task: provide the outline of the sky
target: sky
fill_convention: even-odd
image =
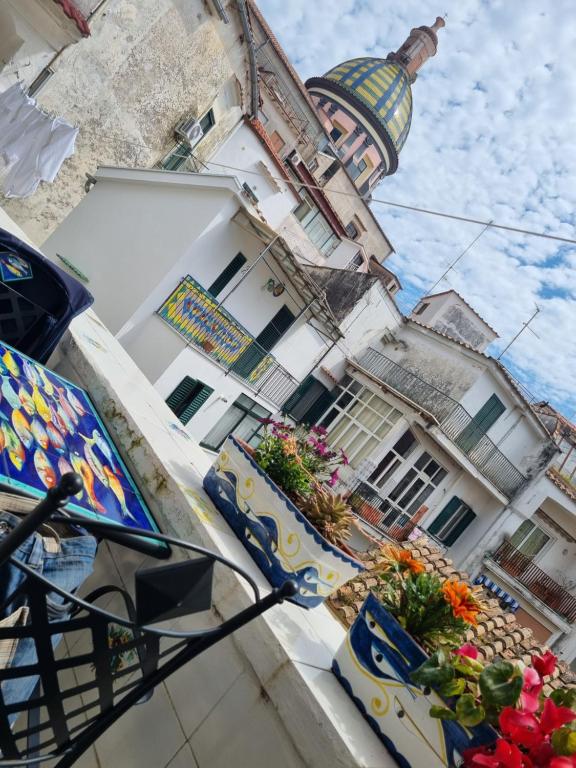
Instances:
[[[423,66],[413,87],[414,112],[410,134],[400,156],[399,170],[376,187],[374,197],[576,239],[576,80],[574,76],[576,27],[574,0],[441,0],[402,0],[396,3],[368,0],[258,0],[261,9],[303,80],[323,73],[340,62],[360,56],[383,57],[400,46],[413,26],[431,25],[437,15],[447,14],[446,27],[439,32],[438,54]],[[435,290],[456,289],[501,336],[487,351],[497,357],[539,306],[537,318],[501,359],[536,397],[550,402],[576,421],[576,246],[489,229]],[[373,202],[373,208],[396,251],[385,263],[398,274],[405,288],[398,299],[402,310],[408,312],[479,233],[483,227],[404,211]]]

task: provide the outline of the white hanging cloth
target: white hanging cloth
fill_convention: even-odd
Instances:
[[[40,181],[53,182],[63,162],[74,153],[75,141],[79,130],[61,118],[53,118],[42,110],[33,99],[26,95],[21,84],[17,83],[0,94],[0,156],[4,165],[4,177],[0,182],[1,189],[7,197],[28,197],[36,191]]]

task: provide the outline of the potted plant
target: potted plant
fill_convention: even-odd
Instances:
[[[466,584],[452,580],[442,580],[434,574],[426,572],[424,564],[411,556],[409,551],[389,545],[382,549],[382,557],[373,574],[379,584],[368,596],[346,638],[335,655],[332,667],[334,673],[401,768],[419,767],[434,768],[454,765],[465,748],[493,741],[494,733],[487,725],[471,729],[451,720],[442,720],[430,717],[430,707],[447,707],[442,698],[428,685],[412,679],[412,674],[428,660],[428,654],[438,648],[449,649],[460,644],[467,629],[476,622],[481,606],[473,590]]]
[[[343,452],[332,451],[327,444],[325,430],[319,427],[303,428],[271,420],[263,420],[265,425],[264,436],[258,447],[249,452],[235,437],[228,437],[219,455],[204,479],[205,490],[272,585],[277,587],[288,578],[295,580],[299,590],[293,601],[310,608],[322,603],[328,595],[363,570],[363,566],[341,546],[348,536],[353,517],[349,507],[342,496],[333,494],[329,488],[337,483],[339,466],[348,462]]]

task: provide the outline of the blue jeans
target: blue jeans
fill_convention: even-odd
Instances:
[[[72,538],[49,538],[34,532],[11,556],[22,562],[59,587],[70,592],[78,588],[91,573],[97,545],[93,536],[79,535]],[[14,564],[7,562],[0,569],[0,619],[6,618],[26,603],[26,591],[33,587],[33,583],[25,585],[20,593],[16,592],[27,580],[27,575]],[[1,690],[6,705],[27,701],[32,694],[37,682],[37,675],[4,680]],[[37,663],[37,658],[34,640],[30,637],[19,640],[9,667],[17,667]],[[70,607],[59,594],[52,592],[47,595],[48,616],[51,622],[68,618]],[[20,522],[19,518],[8,512],[0,513],[0,539]],[[55,648],[61,636],[54,635],[52,641]],[[12,723],[18,715],[12,715]]]

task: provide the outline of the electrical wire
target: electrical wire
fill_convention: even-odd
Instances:
[[[493,220],[487,221],[470,217],[440,211],[415,205],[403,204],[398,202],[372,197],[370,202],[410,211],[421,214],[459,221],[465,223],[481,225],[486,229],[506,231],[527,236],[551,240],[576,245],[576,239],[497,223]],[[172,152],[168,155],[173,158],[192,159],[206,167],[210,166],[255,176],[268,180],[284,183],[289,182],[285,177],[272,174],[265,174],[259,171],[251,170],[209,160],[201,161],[190,153],[182,154]],[[329,190],[330,194],[354,198],[366,205],[368,203],[357,193],[332,189],[328,190],[324,187],[290,179],[289,183],[302,189],[313,189],[325,192]],[[141,142],[136,142],[119,136],[116,140],[151,151],[150,147]]]

